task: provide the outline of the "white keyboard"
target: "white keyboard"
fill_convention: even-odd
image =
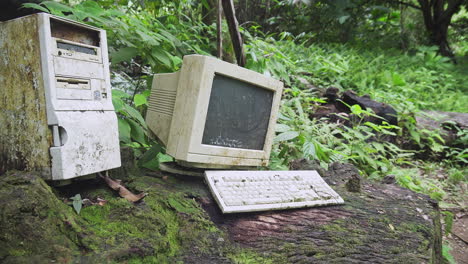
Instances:
[[[282,209],[308,207],[344,203],[343,199],[324,181],[316,171],[205,171],[205,178],[211,191],[223,213],[249,212]]]

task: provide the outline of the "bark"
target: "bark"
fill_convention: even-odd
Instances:
[[[223,42],[222,35],[222,7],[221,0],[217,0],[217,6],[216,4],[217,13],[217,17],[216,21],[217,27],[217,57],[220,59],[222,59],[223,54],[222,47],[222,40]]]
[[[448,40],[448,29],[453,15],[460,10],[460,6],[463,4],[464,0],[418,0],[420,6],[419,8],[422,12],[426,29],[429,35],[429,39],[430,43],[439,47],[439,51],[441,55],[449,57],[453,57],[454,55],[449,45]]]
[[[239,26],[236,17],[235,12],[234,5],[232,0],[222,0],[222,4],[224,13],[228,24],[230,34],[234,49],[236,56],[237,64],[242,67],[245,66],[246,60],[243,48],[243,41],[239,31]]]

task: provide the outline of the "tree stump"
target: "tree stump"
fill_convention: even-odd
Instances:
[[[212,198],[202,199],[203,207],[208,211],[213,221],[228,232],[231,239],[244,247],[249,248],[264,256],[272,257],[278,263],[441,263],[441,226],[437,203],[426,196],[404,189],[393,184],[382,184],[361,180],[361,192],[348,192],[345,186],[349,178],[355,180],[356,170],[352,165],[335,163],[321,176],[346,200],[344,205],[280,211],[222,215]],[[299,165],[296,169],[311,169],[308,162]]]
[[[357,169],[350,165],[336,163],[327,170],[318,170],[324,178],[345,200],[345,205],[277,211],[223,215],[202,180],[191,177],[177,177],[160,172],[130,175],[122,181],[132,191],[150,193],[140,203],[131,203],[120,197],[99,179],[77,182],[65,187],[52,188],[33,172],[11,172],[0,176],[0,263],[46,263],[54,261],[60,263],[234,263],[441,263],[441,229],[437,204],[425,196],[400,188],[387,179],[388,184],[375,183],[360,179]],[[94,200],[99,197],[108,202],[103,205],[84,206],[78,215],[66,201],[78,192],[82,197]],[[318,169],[315,165],[304,159],[291,164],[294,169]],[[116,174],[132,171],[133,162],[125,163],[128,167]]]

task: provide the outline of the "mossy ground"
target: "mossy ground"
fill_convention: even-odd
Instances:
[[[0,262],[11,263],[27,263],[33,260],[40,261],[55,261],[62,263],[84,262],[89,263],[270,263],[267,257],[259,256],[253,251],[243,249],[230,243],[226,233],[214,224],[195,199],[201,195],[206,195],[207,191],[200,181],[185,181],[172,177],[163,179],[149,176],[127,177],[124,184],[134,192],[144,191],[148,193],[143,202],[133,204],[119,196],[98,179],[80,182],[64,187],[52,188],[36,175],[24,172],[14,172],[1,176],[0,199],[5,202],[0,207],[2,213],[0,232]],[[94,199],[98,197],[108,202],[102,206],[95,205],[83,207],[79,215],[64,201],[78,192],[83,198]]]
[[[365,183],[362,188],[366,191],[358,194],[347,192],[343,184],[334,186],[347,203],[343,206],[227,215],[222,214],[202,181],[198,179],[183,178],[155,173],[145,175],[135,171],[114,176],[121,178],[125,186],[135,193],[144,192],[149,193],[142,202],[132,203],[122,198],[99,178],[74,183],[68,186],[52,188],[36,174],[27,172],[10,172],[0,177],[0,263],[41,263],[53,261],[60,263],[211,263],[350,263],[366,259],[378,263],[427,263],[440,257],[441,253],[436,253],[440,226],[434,226],[433,221],[438,223],[438,213],[425,197],[394,186]],[[83,199],[95,200],[99,197],[107,201],[103,206],[95,205],[85,206],[78,215],[69,203],[69,198],[79,193]]]

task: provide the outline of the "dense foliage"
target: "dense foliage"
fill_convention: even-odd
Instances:
[[[467,150],[446,147],[438,134],[434,132],[419,130],[414,126],[414,114],[421,109],[432,109],[464,112],[468,110],[463,102],[467,100],[466,87],[466,76],[445,58],[436,55],[434,48],[421,47],[416,55],[403,54],[396,50],[367,50],[339,45],[299,45],[287,40],[276,41],[272,38],[252,37],[249,46],[250,68],[266,71],[284,80],[290,87],[285,90],[279,123],[276,150],[273,154],[273,167],[285,169],[290,160],[303,157],[321,160],[323,167],[334,161],[350,161],[355,164],[366,174],[374,178],[379,178],[394,173],[401,184],[414,190],[432,194],[434,198],[441,199],[445,194],[445,185],[430,179],[421,180],[422,174],[419,170],[421,164],[414,164],[416,150],[403,149],[404,142],[389,143],[386,139],[386,135],[397,136],[402,140],[406,138],[423,148],[429,148],[435,153],[441,154],[449,150],[454,151],[452,158],[445,160],[447,166],[452,167],[460,163],[466,164]],[[351,107],[352,113],[360,118],[349,127],[309,119],[309,115],[315,111],[323,98],[318,98],[318,89],[335,85],[343,90],[352,89],[363,94],[367,93],[378,100],[392,105],[399,111],[399,127],[388,125],[377,125],[367,122],[362,122],[364,116],[373,114],[363,110],[357,105]],[[315,89],[305,89],[300,77],[319,87]],[[426,159],[439,159],[437,155]],[[458,180],[451,183],[457,184]]]
[[[392,0],[290,0],[278,1],[264,0],[258,1],[238,0],[238,6],[239,16],[241,23],[258,23],[269,32],[290,32],[295,35],[306,32],[311,34],[309,40],[323,42],[346,43],[353,42],[362,45],[378,45],[387,47],[412,48],[418,45],[435,45],[444,56],[454,56],[449,39],[463,36],[462,32],[467,30],[466,15],[457,16],[461,13],[465,13],[468,3],[463,0],[442,0],[438,1],[420,0],[415,1],[409,0],[398,1]]]

